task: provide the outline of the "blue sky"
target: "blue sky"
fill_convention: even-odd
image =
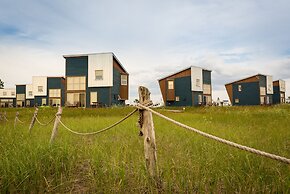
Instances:
[[[12,87],[16,84],[31,82],[31,77],[35,75],[45,75],[49,76],[64,75],[64,60],[62,55],[67,54],[106,52],[114,52],[130,74],[130,97],[133,101],[137,96],[137,85],[146,85],[152,92],[152,96],[155,101],[159,101],[161,97],[157,79],[191,65],[200,66],[212,70],[213,94],[214,100],[218,97],[227,98],[224,84],[238,79],[258,73],[273,75],[274,79],[285,79],[289,96],[290,86],[290,2],[286,0],[269,1],[261,0],[246,0],[242,1],[232,0],[213,1],[207,0],[162,0],[158,1],[144,0],[107,1],[79,0],[44,0],[40,1],[32,0],[0,0],[0,78],[5,81],[6,87]]]

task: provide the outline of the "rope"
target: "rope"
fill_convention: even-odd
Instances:
[[[8,122],[9,121],[5,115],[1,116]]]
[[[22,124],[26,123],[25,122],[20,120],[17,116],[16,119],[16,120]]]
[[[35,117],[36,121],[42,126],[46,126],[50,124],[55,118],[54,116],[50,121],[46,122],[48,123],[43,123],[38,120],[38,117]]]
[[[59,121],[62,126],[72,133],[79,135],[95,135],[103,132],[110,129],[119,124],[134,114],[138,109],[136,109],[130,113],[126,116],[117,122],[107,127],[95,132],[82,133],[74,131],[65,125],[59,118],[60,117],[56,117],[58,121]]]
[[[194,128],[181,123],[165,116],[143,105],[138,103],[137,106],[138,107],[142,109],[145,109],[160,117],[177,125],[184,128],[195,132],[203,136],[214,140],[233,147],[243,150],[259,155],[272,159],[289,164],[290,164],[290,159],[284,157],[269,153],[259,150],[249,147],[236,143],[226,140],[210,134],[206,133]]]

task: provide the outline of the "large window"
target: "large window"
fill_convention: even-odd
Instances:
[[[173,80],[169,80],[168,83],[168,89],[174,89],[174,81]]]
[[[97,97],[97,92],[91,92],[90,95],[90,104],[93,105],[97,103],[98,102]]]
[[[67,93],[67,100],[66,104],[69,106],[73,106],[84,107],[86,102],[85,97],[86,97],[85,93]]]
[[[121,85],[127,85],[127,75],[121,75]]]
[[[103,80],[103,70],[95,70],[95,80]]]
[[[86,77],[67,77],[67,90],[85,90],[86,88]]]
[[[25,94],[17,94],[16,99],[18,101],[24,101],[25,99]]]
[[[61,89],[49,89],[49,97],[61,97]]]
[[[203,94],[205,94],[210,95],[211,93],[211,85],[207,84],[203,84]]]

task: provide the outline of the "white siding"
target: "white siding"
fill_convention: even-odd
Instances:
[[[281,92],[285,92],[286,89],[286,85],[284,80],[279,80],[280,93]]]
[[[33,90],[33,85],[32,84],[28,84],[27,86],[26,84],[26,99],[34,99]],[[30,94],[29,91],[33,92],[32,93],[32,96],[28,95]]]
[[[113,57],[112,53],[102,53],[98,54],[94,54],[88,55],[88,87],[109,87],[113,86]],[[98,70],[103,70],[103,79],[101,80],[96,80],[95,77],[95,71]]]
[[[272,76],[268,76],[270,75],[266,76],[266,86],[267,94],[273,94],[273,80]]]
[[[16,98],[16,89],[8,88],[10,89],[0,89],[0,98]],[[4,95],[5,94],[7,95]],[[12,95],[13,94],[15,95]]]
[[[33,76],[32,79],[33,91],[33,95],[36,96],[47,96],[47,77],[45,76]],[[39,86],[42,87],[43,91],[41,92],[38,91],[38,88]]]
[[[191,67],[191,87],[192,91],[203,91],[203,83],[202,68],[196,67]]]

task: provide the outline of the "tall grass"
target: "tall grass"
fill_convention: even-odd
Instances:
[[[7,116],[10,122],[0,124],[0,191],[16,193],[42,193],[46,192],[61,193],[71,192],[80,193],[154,193],[158,192],[167,193],[211,193],[290,193],[290,169],[289,165],[229,147],[205,138],[170,123],[154,116],[159,174],[161,182],[161,187],[157,187],[148,177],[145,166],[144,158],[143,137],[138,136],[139,130],[136,126],[138,113],[114,128],[96,136],[83,137],[72,134],[60,127],[54,143],[49,146],[49,142],[53,123],[45,127],[35,124],[31,134],[28,133],[28,127],[34,109],[1,109],[7,112]],[[290,106],[256,107],[218,107],[188,108],[182,113],[174,113],[159,109],[158,111],[181,122],[217,136],[242,144],[290,158]],[[92,132],[112,124],[134,109],[129,107],[116,107],[112,108],[90,109],[70,109],[66,108],[63,110],[62,121],[71,128],[80,132]],[[54,108],[40,108],[39,113],[39,120],[46,122],[58,111]],[[13,126],[13,121],[16,111],[20,112],[19,119],[27,122],[22,125],[18,123],[15,130]]]

